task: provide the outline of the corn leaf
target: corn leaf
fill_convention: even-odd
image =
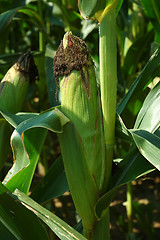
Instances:
[[[12,167],[6,176],[4,180],[4,184],[12,191],[18,188],[27,193],[29,189],[34,172],[37,163],[44,141],[47,134],[47,129],[57,132],[62,132],[62,127],[67,121],[64,115],[60,113],[58,109],[56,110],[52,109],[42,113],[32,118],[26,120],[19,124],[17,128],[14,131],[11,137],[11,143],[13,151],[14,159],[14,163]]]
[[[63,164],[62,157],[60,156],[53,164],[49,169],[45,176],[42,180],[36,187],[32,192],[30,196],[33,199],[37,202],[39,203],[43,203],[49,200],[60,196],[65,192],[69,190],[69,189]]]
[[[79,0],[79,8],[81,13],[84,18],[89,18],[87,19],[91,18],[93,19],[95,18],[96,20],[96,14],[99,14],[99,12],[103,12],[103,11],[107,5],[111,4],[115,4],[115,3],[117,4],[116,9],[116,11],[117,15],[122,5],[123,1],[124,0],[116,0],[118,1],[110,0]]]
[[[70,226],[55,215],[34,201],[23,193],[18,190],[15,190],[14,194],[22,204],[23,204],[36,214],[45,224],[49,226],[52,231],[62,240],[86,240],[86,238],[82,236],[82,235],[72,228]]]
[[[18,13],[22,13],[24,15],[20,16],[21,21],[22,20],[29,20],[32,24],[36,25],[37,28],[43,33],[50,43],[52,46],[53,44],[51,40],[49,39],[44,26],[43,22],[40,18],[38,14],[32,9],[24,6],[20,6],[22,7],[15,8],[7,11],[0,14],[0,32],[4,31],[6,27],[10,24],[13,19]],[[24,16],[27,16],[27,18],[24,18]]]
[[[138,150],[135,145],[133,145],[129,152],[126,154],[121,162],[117,167],[116,172],[112,177],[111,184],[111,189],[99,199],[96,205],[95,209],[97,217],[100,218],[104,215],[103,214],[115,196],[120,186],[121,186],[138,178],[142,176],[155,170],[155,167],[151,164],[142,156]]]
[[[26,120],[32,118],[36,116],[38,116],[38,114],[36,113],[25,113],[21,112],[16,114],[12,114],[8,112],[4,111],[1,108],[0,111],[1,114],[7,122],[15,128],[21,123]]]
[[[140,111],[137,117],[134,127],[136,129],[142,129],[146,130],[150,132],[155,132],[160,126],[160,81],[151,91],[146,98]]]
[[[57,91],[57,88],[55,79],[53,73],[53,57],[54,57],[56,52],[52,49],[48,47],[46,48],[45,59],[45,67],[47,86],[49,101],[51,106],[53,107],[59,104],[59,102],[56,98],[52,97],[55,96]],[[57,95],[58,97],[58,94]]]
[[[86,18],[91,18],[99,11],[103,11],[106,6],[107,1],[105,0],[79,0],[79,6],[81,14]]]
[[[156,75],[157,77],[157,71],[159,67],[160,57],[160,48],[156,50],[147,63],[140,74],[134,82],[127,93],[123,98],[117,108],[117,112],[120,116],[121,115],[129,101],[132,99],[139,93],[153,80]]]
[[[156,33],[156,37],[157,43],[159,39],[160,41],[160,35],[159,31],[160,23],[160,4],[159,0],[151,0],[153,1],[147,0],[141,0],[142,4],[142,5],[144,8],[145,13],[148,18],[149,18],[152,23],[154,27],[154,29]]]
[[[19,7],[17,8],[12,9],[0,14],[0,32],[5,29],[10,22],[13,18],[19,9]]]
[[[115,196],[119,188],[119,186],[113,188],[112,189],[102,196],[98,201],[95,207],[95,212],[98,219],[100,220],[103,216],[105,212],[109,206],[111,202]]]
[[[160,8],[160,4],[158,0],[151,0],[153,1],[147,0],[141,0],[142,4],[145,9],[145,10],[147,17],[153,18],[157,18],[157,19],[160,25],[160,14],[159,12]]]
[[[160,171],[160,138],[157,136],[156,135],[144,130],[130,130],[130,131],[137,146],[141,154],[155,167]]]
[[[124,72],[128,78],[129,74],[130,76],[136,72],[138,63],[142,61],[142,60],[147,62],[148,59],[147,58],[149,54],[151,42],[153,41],[154,37],[154,31],[152,30],[144,34],[133,43],[127,52],[126,57],[125,55],[123,70],[124,68]]]
[[[21,204],[16,200],[18,199],[14,199],[10,191],[6,188],[0,182],[0,224],[1,222],[0,227],[2,231],[0,231],[0,239],[8,239],[29,240],[27,239],[33,240],[37,239],[42,240],[47,240],[48,238],[47,234],[44,228],[35,214],[34,214]],[[6,232],[5,238],[3,238],[3,237]]]
[[[31,8],[26,8],[28,7],[20,6],[22,7],[15,8],[7,11],[0,14],[0,32],[4,30],[10,23],[19,11],[20,12],[21,12],[29,16],[30,18],[30,19],[34,20],[34,24],[37,24],[37,27],[39,22],[39,26],[42,30],[43,26],[43,25],[39,17]]]

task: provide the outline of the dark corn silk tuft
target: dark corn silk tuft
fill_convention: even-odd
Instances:
[[[88,46],[86,44],[82,39],[71,34],[71,32],[65,34],[63,40],[62,40],[54,58],[54,74],[57,84],[59,78],[64,76],[68,76],[75,70],[80,72],[82,83],[87,92],[88,97],[89,95],[89,73],[88,69],[93,63],[92,59],[90,58]]]
[[[30,83],[34,83],[37,80],[39,80],[39,75],[37,67],[35,64],[33,56],[30,51],[29,51],[24,54],[20,56],[16,64],[15,63],[15,68],[23,74],[26,75],[30,76],[29,77],[29,81]]]

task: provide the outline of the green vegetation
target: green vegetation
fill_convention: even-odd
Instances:
[[[68,239],[109,240],[114,238],[110,232],[110,219],[113,215],[110,206],[120,188],[127,185],[126,196],[127,200],[126,205],[127,222],[123,222],[123,216],[118,216],[120,225],[124,230],[126,239],[156,239],[157,233],[153,230],[149,215],[152,210],[149,204],[147,210],[133,200],[132,181],[152,172],[160,170],[160,84],[159,80],[160,66],[160,5],[158,0],[125,1],[121,0],[53,0],[21,1],[3,0],[0,4],[0,115],[0,239],[21,239]],[[69,191],[76,210],[71,218],[62,219],[54,213],[53,202]],[[136,220],[139,225],[140,235],[134,232],[133,214],[137,215]],[[148,215],[142,214],[146,211]]]

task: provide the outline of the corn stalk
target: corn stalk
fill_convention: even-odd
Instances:
[[[110,178],[112,166],[113,154],[114,141],[115,131],[115,127],[116,105],[117,83],[117,62],[116,33],[116,15],[114,6],[111,7],[105,14],[101,20],[100,18],[100,22],[99,29],[100,27],[99,42],[100,66],[100,79],[101,95],[102,109],[104,126],[104,130],[106,150],[106,171],[104,185],[104,189],[106,190],[108,186]]]

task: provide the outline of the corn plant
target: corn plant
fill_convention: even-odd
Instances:
[[[142,106],[136,118],[133,128],[127,128],[123,120],[129,103],[134,101],[136,94],[141,93],[159,73],[160,48],[157,48],[117,107],[117,56],[116,33],[116,18],[123,1],[113,0],[108,1],[104,0],[98,1],[79,0],[79,9],[83,17],[87,19],[91,18],[98,22],[99,30],[99,48],[100,88],[97,83],[94,64],[87,44],[80,38],[69,32],[65,33],[53,60],[54,68],[54,74],[57,84],[57,88],[60,88],[61,105],[39,113],[19,113],[15,114],[11,110],[0,105],[3,121],[6,121],[15,128],[11,136],[11,143],[14,159],[13,165],[0,185],[0,222],[3,236],[7,236],[8,239],[49,239],[43,225],[38,220],[39,218],[61,239],[67,239],[110,240],[110,233],[109,206],[120,187],[145,174],[160,168],[159,160],[160,154],[160,137],[159,133],[160,121],[160,82],[154,86],[146,97]],[[28,194],[39,157],[48,131],[57,133],[61,148],[61,155],[56,161],[40,185],[35,188],[29,198]],[[83,231],[80,233],[39,204],[64,193],[69,187],[76,209],[82,221]],[[115,142],[118,138],[130,145],[127,153],[114,159]],[[56,190],[56,180],[61,176],[58,194]],[[54,181],[50,192],[46,193],[50,186],[48,181]],[[42,42],[41,50],[44,50],[44,38],[40,35]],[[117,167],[115,172],[111,172],[115,163]],[[20,7],[13,12],[20,11]],[[1,95],[2,100],[5,96]]]
[[[0,84],[0,106],[1,110],[2,110],[12,113],[12,114],[20,111],[24,102],[24,101],[29,84],[30,81],[30,83],[34,83],[37,77],[38,80],[38,71],[36,65],[35,65],[33,57],[30,52],[27,52],[27,53],[20,56],[18,60],[8,71],[2,80]],[[0,136],[1,134],[0,155],[0,168],[1,170],[6,159],[8,152],[8,145],[11,133],[11,129],[7,122],[2,119],[1,118]]]

